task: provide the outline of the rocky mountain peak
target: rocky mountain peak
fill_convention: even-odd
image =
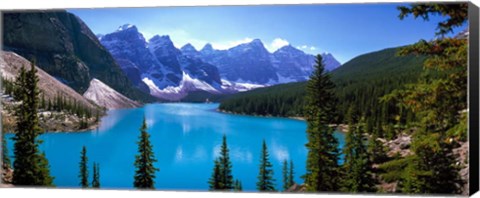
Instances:
[[[263,43],[260,39],[256,39],[252,40],[249,44],[248,42],[246,45],[259,48],[265,48],[265,47]]]
[[[200,52],[205,53],[211,52],[214,51],[214,50],[211,44],[209,43],[205,44],[205,45],[200,51]]]
[[[194,46],[189,43],[185,44],[182,48],[181,46],[181,51],[184,52],[198,52],[195,48]]]
[[[297,48],[296,48],[289,44],[289,45],[284,46],[275,51],[274,54],[286,53],[291,54],[295,54],[304,55],[305,53],[301,50],[300,50]]]
[[[149,42],[150,46],[154,48],[151,49],[154,50],[157,48],[171,49],[175,48],[176,49],[172,41],[168,35],[164,35],[160,36],[161,35],[156,35],[150,39]]]

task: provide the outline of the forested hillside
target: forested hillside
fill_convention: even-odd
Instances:
[[[393,90],[401,87],[407,83],[415,82],[418,78],[422,70],[422,65],[425,58],[411,55],[407,56],[397,56],[397,52],[399,48],[390,48],[358,56],[330,73],[333,81],[336,85],[335,91],[339,99],[338,103],[339,121],[343,121],[343,114],[346,112],[349,105],[354,102],[361,112],[370,112],[375,119],[382,114],[385,122],[390,118],[387,115],[394,115],[395,111],[399,111],[393,103],[389,104],[380,103],[379,98]],[[223,101],[220,106],[220,110],[236,113],[256,115],[284,116],[291,117],[302,116],[306,82],[298,82],[257,89],[237,94],[229,97]]]

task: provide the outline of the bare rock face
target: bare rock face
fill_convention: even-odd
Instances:
[[[55,97],[60,96],[60,95],[66,98],[67,100],[76,101],[83,106],[92,109],[96,109],[96,106],[79,94],[74,90],[61,82],[47,73],[43,70],[36,66],[37,71],[37,75],[39,79],[38,85],[41,92],[39,96],[44,96],[44,99],[54,101]],[[26,70],[30,69],[30,62],[24,58],[12,52],[0,51],[0,68],[2,77],[7,80],[13,81],[18,74],[22,66],[24,66]]]
[[[84,92],[84,97],[94,102],[98,105],[104,107],[108,109],[133,108],[140,106],[140,104],[128,98],[111,88],[107,85],[97,79],[92,79],[89,87],[85,93]]]
[[[398,153],[403,157],[404,157],[413,153],[411,151],[409,148],[410,148],[411,140],[411,136],[406,134],[400,134],[396,139],[385,142],[389,149],[389,152],[386,154],[389,156],[393,156]]]
[[[74,90],[50,75],[43,70],[36,66],[37,71],[38,83],[38,87],[40,91],[40,97],[45,99],[45,101],[55,101],[56,97],[62,97],[66,100],[88,109],[92,112],[96,112],[101,111],[99,107],[85,98]],[[61,111],[49,111],[41,108],[38,113],[39,115],[39,126],[45,131],[53,132],[58,131],[79,131],[89,129],[93,129],[98,123],[96,119],[94,118],[81,119],[78,115]],[[0,51],[0,67],[2,77],[9,81],[14,81],[23,65],[27,71],[31,68],[31,63],[24,58],[12,52]],[[1,100],[3,107],[1,114],[3,127],[4,131],[13,132],[16,118],[12,110],[19,103],[13,97],[6,95]],[[86,122],[89,127],[82,126],[81,122]]]
[[[459,172],[460,176],[465,183],[462,187],[462,195],[468,195],[469,193],[469,182],[468,184],[469,178],[469,170],[468,155],[469,145],[468,147],[469,141],[460,143],[460,146],[454,149],[453,148],[453,153],[457,158],[456,157],[457,165],[461,168]]]
[[[4,164],[2,168],[0,168],[1,179],[0,186],[1,188],[3,184],[4,187],[12,187],[9,185],[11,185],[13,177],[13,169],[5,165]]]

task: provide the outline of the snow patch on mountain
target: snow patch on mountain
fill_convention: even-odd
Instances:
[[[187,73],[183,72],[183,77],[181,81],[179,86],[168,86],[162,89],[159,88],[155,82],[151,79],[147,77],[143,78],[143,82],[150,88],[150,94],[157,97],[168,100],[175,101],[179,100],[186,96],[189,92],[194,91],[201,90],[206,91],[210,93],[217,94],[222,93],[216,89],[211,85],[203,81],[193,78]]]
[[[232,82],[224,79],[222,79],[222,83],[221,87],[224,91],[225,92],[231,92],[231,93],[247,91],[250,90],[263,87],[266,87],[266,85],[257,84],[249,83]]]

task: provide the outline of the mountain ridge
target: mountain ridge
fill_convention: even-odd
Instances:
[[[183,45],[180,49],[176,48],[169,35],[155,35],[147,41],[140,32],[135,25],[126,24],[121,26],[114,32],[100,36],[100,41],[117,61],[122,69],[136,86],[142,90],[158,98],[169,100],[178,100],[194,91],[205,91],[216,94],[232,93],[270,85],[289,82],[304,81],[308,79],[313,68],[314,56],[306,53],[290,45],[283,49],[294,48],[289,50],[293,55],[282,56],[280,49],[271,54],[260,39],[254,39],[250,42],[241,44],[225,50],[217,50],[208,42],[199,51],[190,43]],[[340,67],[338,61],[330,54],[331,68]],[[192,85],[185,87],[185,83]],[[209,86],[203,86],[204,82]]]
[[[42,11],[28,12],[8,11],[3,13],[3,30],[4,50],[14,52],[27,59],[36,61],[37,65],[51,75],[61,80],[80,94],[84,93],[88,87],[91,79],[96,78],[101,80],[116,90],[127,96],[136,100],[150,101],[154,101],[153,97],[136,89],[118,65],[115,60],[99,41],[86,24],[78,17],[64,10],[57,11]]]
[[[76,100],[79,104],[84,106],[92,110],[98,108],[81,95],[68,86],[59,81],[55,78],[37,66],[35,65],[37,71],[37,75],[39,79],[38,84],[39,89],[41,93],[40,95],[46,100],[54,101],[56,97],[63,96],[70,100]],[[30,62],[23,57],[13,52],[4,51],[0,51],[0,67],[2,71],[2,77],[7,80],[14,80],[18,74],[21,67],[24,66],[27,71],[30,67]]]

